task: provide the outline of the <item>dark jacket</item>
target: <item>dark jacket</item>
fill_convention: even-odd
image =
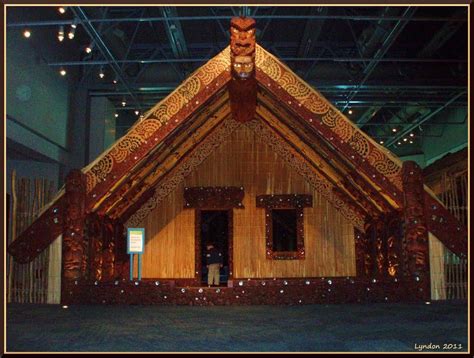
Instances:
[[[219,263],[217,264],[223,264],[223,259],[222,255],[216,248],[212,248],[212,249],[206,251],[206,263],[207,265]]]

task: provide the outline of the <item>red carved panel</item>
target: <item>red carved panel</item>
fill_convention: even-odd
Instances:
[[[395,211],[378,217],[366,223],[366,228],[365,233],[355,229],[356,267],[357,277],[366,277],[374,279],[397,278],[401,277],[402,255],[402,242],[403,238],[401,213]]]
[[[428,298],[430,297],[429,254],[428,231],[427,225],[425,219],[424,192],[422,170],[414,161],[404,161],[402,169],[402,176],[404,192],[404,210],[405,232],[404,248],[405,260],[405,275],[415,280],[418,284],[420,293]]]
[[[244,197],[244,187],[184,187],[184,208],[209,209],[217,209],[222,210],[236,208],[244,208],[242,201]]]
[[[84,251],[85,209],[86,187],[86,176],[79,170],[71,170],[67,177],[65,186],[66,192],[65,197],[66,201],[65,205],[62,250],[62,264],[63,268],[62,273],[63,278],[67,280],[80,278],[83,269]]]

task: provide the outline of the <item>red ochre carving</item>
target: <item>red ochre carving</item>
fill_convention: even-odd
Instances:
[[[257,85],[255,77],[255,47],[256,43],[255,38],[255,20],[248,18],[240,17],[236,17],[231,20],[230,35],[231,33],[230,50],[232,79],[228,85],[229,91],[232,114],[234,119],[239,122],[246,122],[254,119],[256,110],[257,96]]]
[[[62,248],[63,276],[64,279],[80,279],[83,268],[84,250],[85,209],[86,187],[86,179],[84,174],[79,170],[73,170],[67,175],[65,187],[66,191],[65,198],[66,198]]]
[[[404,161],[402,169],[402,176],[404,191],[404,209],[405,231],[405,275],[418,283],[418,291],[413,293],[429,299],[430,296],[429,253],[428,230],[425,219],[424,208],[424,192],[422,170],[414,161]]]

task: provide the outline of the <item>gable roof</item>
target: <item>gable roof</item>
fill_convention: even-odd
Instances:
[[[255,61],[256,67],[255,77],[258,85],[256,119],[246,124],[273,148],[278,155],[300,174],[356,227],[362,230],[366,219],[403,208],[402,161],[364,133],[318,92],[312,88],[275,57],[257,45]],[[173,92],[149,111],[120,139],[93,162],[81,170],[87,177],[86,212],[96,212],[120,220],[130,226],[135,226],[196,167],[241,124],[228,118],[232,117],[228,88],[231,79],[230,64],[230,52],[227,48],[196,71]],[[64,208],[64,189],[45,207],[36,220],[9,246],[8,251],[20,262],[29,262],[48,246],[62,231],[62,212]],[[467,252],[467,230],[444,207],[425,185],[425,209],[428,227],[449,249],[458,254]],[[456,227],[455,233],[446,227]]]

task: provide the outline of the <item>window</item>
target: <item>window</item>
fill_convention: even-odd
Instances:
[[[297,215],[295,209],[272,209],[272,235],[273,243],[272,247],[273,251],[297,251]]]
[[[303,195],[291,194],[289,195],[263,195],[257,196],[257,207],[265,208],[266,226],[266,255],[267,259],[304,259],[305,255],[304,244],[304,215],[303,208],[312,206],[312,197],[309,195]]]

